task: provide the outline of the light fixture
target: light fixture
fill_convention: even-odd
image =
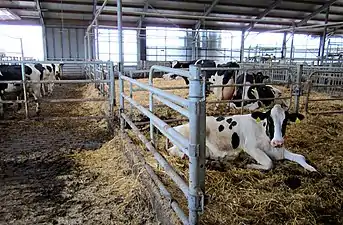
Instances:
[[[0,8],[0,20],[4,21],[9,20],[21,20],[21,18],[17,15],[8,9],[6,8]]]

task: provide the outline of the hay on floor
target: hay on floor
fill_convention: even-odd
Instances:
[[[305,120],[298,124],[292,124],[287,127],[286,147],[293,152],[303,154],[313,166],[317,168],[320,173],[309,173],[300,166],[288,161],[276,162],[273,169],[267,172],[246,169],[245,165],[253,160],[243,153],[226,168],[207,168],[206,185],[206,193],[209,197],[201,223],[206,224],[343,224],[343,153],[342,149],[343,143],[343,115],[325,116],[315,116],[307,115]],[[182,205],[183,209],[187,211],[187,203],[181,192],[159,168],[149,154],[143,148],[149,161],[174,196]],[[188,162],[170,156],[164,151],[165,139],[162,135],[158,135],[158,141],[157,145],[160,151],[186,180],[188,177]],[[343,109],[343,101],[336,101],[332,102],[313,102],[309,104],[309,110],[332,110],[336,108]],[[170,109],[156,110],[156,114],[161,118],[171,114],[173,118],[180,118],[179,114]],[[223,111],[219,113],[213,111],[213,106],[207,106],[207,115],[224,115]],[[164,86],[178,85],[183,81],[161,81]],[[311,93],[311,98],[328,98],[327,94]],[[300,98],[300,110],[304,115],[304,97]],[[286,88],[278,86],[286,95],[290,93]],[[183,91],[174,91],[174,93],[182,93],[183,97],[187,97]],[[141,104],[148,104],[148,99]]]

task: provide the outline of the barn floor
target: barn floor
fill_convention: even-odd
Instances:
[[[121,144],[118,138],[112,139],[106,128],[104,121],[81,121],[68,120],[62,121],[38,122],[40,121],[6,124],[0,123],[0,224],[131,224],[157,224],[151,211],[151,206],[147,203],[142,187],[130,171],[129,167],[120,151],[113,150]],[[62,104],[42,104],[42,116],[84,116],[94,114],[99,110],[99,106],[92,107],[91,103],[64,103]],[[56,86],[53,98],[75,98],[86,97],[87,87],[78,85]],[[23,117],[23,110],[14,117]],[[33,104],[30,109],[34,109]]]

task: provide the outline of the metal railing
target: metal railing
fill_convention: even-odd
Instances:
[[[128,76],[120,75],[119,79],[120,93],[120,112],[121,128],[123,131],[125,122],[130,125],[135,133],[151,152],[156,160],[164,169],[168,175],[176,184],[181,189],[188,201],[189,212],[188,217],[181,209],[179,205],[170,195],[166,190],[161,181],[158,185],[163,195],[169,199],[173,200],[172,208],[180,219],[185,224],[198,224],[200,214],[203,210],[205,187],[205,114],[205,108],[204,87],[202,79],[200,75],[200,67],[195,66],[191,66],[189,71],[187,71],[160,66],[151,66],[149,74],[149,84],[145,84],[135,80]],[[189,180],[188,184],[183,179],[154,147],[154,134],[153,132],[154,126],[171,141],[175,145],[189,157]],[[171,72],[186,77],[190,80],[189,89],[189,98],[185,99],[157,88],[153,87],[153,75],[154,71]],[[188,139],[179,133],[154,114],[154,98],[158,100],[189,118],[190,128],[190,135]],[[124,101],[128,102],[146,116],[150,119],[150,141],[143,135],[125,112]],[[124,92],[124,81],[130,82],[130,85],[135,85],[149,92],[149,110],[145,108],[133,99],[131,93],[128,97]],[[154,171],[149,171],[156,178]]]
[[[314,111],[310,111],[309,104],[312,102],[324,102],[343,101],[343,79],[341,71],[336,71],[322,70],[320,71],[314,71],[309,75],[306,83],[307,89],[307,94],[305,100],[305,110],[307,114],[315,115],[322,114],[342,114],[343,110],[335,110],[325,111],[321,110],[313,112]],[[328,98],[329,97],[310,98],[311,94],[314,89],[314,91],[323,92],[328,94],[332,97]],[[335,74],[338,76],[332,76]]]
[[[23,86],[24,100],[4,100],[0,99],[0,104],[9,103],[24,103],[25,107],[25,119],[33,119],[29,117],[28,103],[33,102],[27,99],[27,85],[32,84],[47,84],[51,83],[58,84],[86,84],[90,83],[99,84],[108,84],[108,92],[104,96],[105,98],[86,98],[50,99],[46,99],[42,98],[38,99],[38,102],[53,103],[76,102],[97,101],[107,101],[109,105],[108,115],[104,116],[96,116],[74,117],[45,117],[40,119],[48,120],[69,119],[96,119],[103,118],[107,119],[109,123],[114,118],[115,92],[113,67],[113,62],[109,61],[108,62],[98,61],[25,61],[6,61],[14,64],[20,64],[22,69],[22,80],[4,80],[0,81],[0,83],[25,84]],[[96,65],[106,65],[110,72],[108,77],[101,77],[101,79],[72,80],[27,80],[24,69],[24,64],[34,64],[39,63],[44,64],[53,63],[57,64],[61,63],[65,64]],[[3,123],[7,120],[2,120]],[[91,75],[87,75],[88,77]]]

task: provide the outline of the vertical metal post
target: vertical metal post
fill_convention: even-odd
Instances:
[[[45,60],[47,60],[48,56],[47,50],[47,46],[46,41],[47,41],[46,36],[46,28],[44,22],[42,25],[42,29],[43,43],[44,59]]]
[[[322,37],[322,40],[320,48],[320,54],[321,52],[320,59],[320,64],[323,65],[324,57],[325,45],[327,33],[327,26],[325,26]],[[330,7],[328,7],[327,10],[325,20],[325,24],[329,23],[328,22],[329,16]]]
[[[291,38],[291,42],[290,53],[290,59],[289,64],[291,64],[293,59],[294,59],[293,55],[294,47],[294,31],[293,29],[291,36],[292,34]]]
[[[195,65],[191,65],[189,69],[190,73],[189,94],[189,124],[190,128],[189,145],[189,193],[188,197],[189,217],[189,224],[195,225],[199,223],[199,214],[203,212],[204,196],[205,186],[204,182],[205,172],[205,165],[204,167],[205,159],[205,122],[206,124],[205,110],[203,98],[203,91],[202,82],[200,74],[200,66]]]
[[[246,82],[247,71],[245,69],[244,73],[243,88],[242,100],[241,105],[241,114],[243,114],[244,105],[245,99],[244,100],[245,96],[245,91],[247,87],[245,84]]]
[[[88,56],[87,51],[88,53],[87,46],[87,37],[85,34],[84,39],[84,59],[87,60]]]
[[[27,120],[29,118],[28,113],[28,109],[27,94],[26,85],[25,68],[25,64],[23,63],[21,63],[21,67],[23,86],[24,101],[25,109],[25,116]],[[23,62],[24,58],[23,43],[22,38],[20,38],[21,54],[22,60]]]
[[[99,56],[99,33],[98,29],[99,31],[98,25],[98,21],[97,19],[95,23],[96,23],[95,35],[96,35],[95,39],[96,45],[96,58],[98,61],[100,57]]]
[[[120,96],[120,110],[119,112],[120,114],[124,112],[124,99],[122,96],[122,95],[124,92],[123,79],[122,81],[121,77],[124,73],[124,63],[123,46],[123,42],[122,23],[122,2],[121,0],[117,0],[117,19],[118,33],[118,37],[119,63],[118,67],[119,71],[119,76]],[[124,123],[124,119],[120,116],[121,129],[122,130],[123,130],[125,125]]]
[[[245,45],[244,47],[245,39],[245,31],[242,31],[241,38],[240,54],[240,63],[243,63],[244,57],[244,51]]]
[[[231,32],[230,31],[231,41],[231,45],[230,56],[232,62],[233,59],[233,36]]]
[[[286,48],[287,44],[286,46],[287,40],[287,32],[284,32],[282,47],[281,55],[281,59],[285,59],[286,57]]]
[[[109,89],[110,93],[109,92],[110,98],[110,113],[111,119],[113,115],[113,111],[115,104],[115,93],[114,72],[114,66],[112,61],[108,61],[108,66],[109,64],[108,70],[109,68],[110,81],[110,85]]]
[[[303,70],[303,65],[301,64],[299,65],[297,65],[297,71],[296,84],[294,90],[293,88],[293,92],[295,96],[295,112],[298,113],[299,111],[300,96],[302,91],[301,88],[301,81]]]
[[[129,88],[130,93],[129,96],[132,100],[133,98],[133,86],[131,82],[130,81]],[[131,120],[132,118],[132,113],[133,107],[131,103],[130,104],[130,114],[129,116]],[[133,78],[133,74],[131,70],[129,73],[130,74],[130,78]]]
[[[91,34],[87,33],[87,46],[88,50],[87,48],[88,52],[88,58],[90,61],[92,57],[91,52],[91,44],[90,35]]]

